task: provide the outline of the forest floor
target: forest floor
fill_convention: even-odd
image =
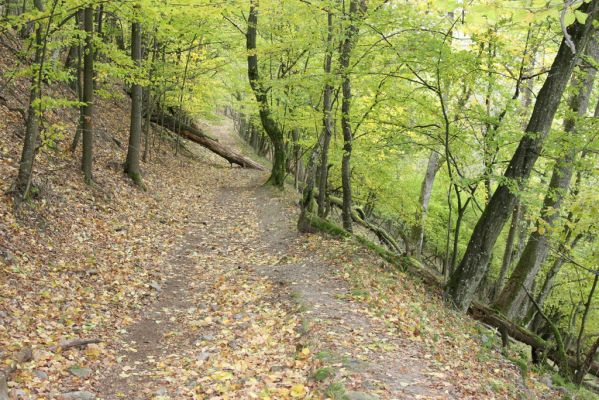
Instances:
[[[8,381],[10,399],[320,399],[410,399],[557,398],[559,392],[542,383],[546,377],[524,371],[503,356],[495,333],[446,308],[439,293],[396,270],[356,243],[296,233],[297,196],[291,189],[282,192],[263,185],[267,174],[233,167],[200,147],[185,143],[195,156],[174,156],[171,144],[163,143],[143,169],[147,193],[135,188],[119,170],[125,151],[114,139],[124,144],[128,122],[119,98],[98,102],[99,115],[110,116],[98,122],[95,183],[85,187],[78,170],[78,159],[66,151],[67,141],[39,155],[35,181],[36,197],[15,212],[9,193],[16,171],[19,148],[19,116],[4,110],[0,140],[0,217],[0,360],[4,365],[21,358],[25,348],[32,352]],[[226,144],[243,148],[228,119],[204,127]],[[77,338],[99,339],[97,343],[61,351],[56,345]],[[77,118],[57,114],[50,118]],[[65,123],[65,133],[75,127]]]

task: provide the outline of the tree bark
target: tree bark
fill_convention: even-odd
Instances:
[[[142,110],[143,104],[142,87],[139,83],[133,82],[131,92],[132,103],[131,107],[130,130],[127,155],[125,165],[125,171],[132,180],[139,186],[143,186],[140,168],[140,149],[142,129]],[[141,44],[142,36],[140,23],[136,21],[132,23],[131,48],[131,56],[137,68],[141,67],[142,55],[142,48]]]
[[[494,296],[494,302],[503,289],[510,267],[512,264],[513,249],[522,213],[522,209],[520,200],[517,200],[512,213],[510,228],[509,230],[501,266],[499,275],[495,285]]]
[[[428,162],[425,176],[422,182],[419,199],[419,203],[415,218],[416,224],[412,230],[412,240],[414,244],[414,249],[413,254],[417,257],[421,257],[424,240],[424,227],[433,186],[436,174],[441,166],[440,159],[441,161],[440,153],[435,151],[431,151]]]
[[[519,260],[506,285],[495,303],[496,307],[510,318],[514,317],[519,306],[526,296],[525,290],[530,290],[532,283],[536,277],[548,253],[550,243],[548,234],[555,222],[559,218],[562,200],[569,186],[574,170],[574,164],[578,149],[576,145],[569,145],[569,148],[564,155],[557,160],[553,170],[551,179],[541,211],[541,218],[537,223],[536,230],[530,234],[529,239]],[[569,103],[569,109],[579,118],[586,114],[588,107],[596,69],[590,67],[584,79],[573,79],[573,83],[581,85],[578,93],[572,96]],[[567,135],[573,135],[575,130],[576,117],[565,119],[564,130]],[[591,53],[593,43],[588,43],[587,54]]]
[[[341,48],[340,58],[339,62],[342,76],[342,88],[341,123],[344,141],[341,172],[342,180],[343,199],[342,216],[343,226],[348,232],[352,232],[352,199],[351,176],[351,157],[353,142],[353,138],[351,122],[351,102],[352,98],[350,73],[349,69],[350,65],[351,55],[356,42],[359,29],[357,24],[358,20],[363,18],[366,8],[365,0],[350,0],[349,11],[349,20],[344,39]]]
[[[77,48],[76,54],[77,58],[76,71],[75,88],[77,92],[78,100],[83,103],[83,88],[84,84],[83,75],[83,46],[79,43],[73,46],[73,47]],[[79,105],[79,118],[75,133],[69,150],[73,153],[76,151],[78,144],[81,138],[81,133],[83,125],[83,120],[84,114],[83,105]],[[83,28],[83,10],[79,10],[76,15],[76,19],[77,25]]]
[[[94,17],[94,12],[92,7],[86,7],[84,10],[83,22],[86,35],[85,40],[85,46],[83,60],[84,64],[83,71],[83,94],[82,99],[84,104],[81,108],[81,127],[83,151],[82,154],[82,167],[85,183],[91,184],[92,180],[93,148],[93,103],[94,79],[93,60],[94,56],[93,45]]]
[[[591,307],[592,302],[597,285],[599,281],[599,275],[595,274],[593,281],[592,287],[590,291],[586,302],[576,343],[576,357],[577,365],[582,365],[581,359],[583,336],[585,331],[586,325]],[[580,377],[580,383],[582,380],[586,371],[578,371],[582,374]]]
[[[328,156],[333,127],[332,107],[333,87],[330,82],[330,76],[332,67],[333,45],[333,12],[329,9],[327,13],[327,45],[324,65],[325,83],[323,95],[323,136],[320,165],[320,172],[318,200],[318,216],[324,217],[326,213],[326,200],[328,181]]]
[[[584,362],[580,365],[578,370],[575,376],[575,383],[579,385],[582,384],[584,377],[591,369],[594,363],[594,358],[596,353],[599,348],[599,336],[588,351]]]
[[[268,136],[273,146],[274,151],[271,174],[267,182],[276,187],[283,187],[286,174],[286,159],[284,138],[284,134],[274,119],[269,105],[267,93],[268,92],[260,78],[259,67],[257,53],[257,36],[258,10],[259,0],[250,0],[250,8],[248,18],[248,26],[246,34],[246,41],[248,72],[248,76],[249,82],[259,106],[259,113],[262,125]]]
[[[548,75],[537,97],[533,111],[524,135],[504,174],[505,180],[494,193],[476,225],[460,265],[452,275],[447,287],[447,293],[458,310],[466,311],[473,299],[480,283],[486,272],[490,255],[498,237],[515,203],[516,195],[510,188],[510,183],[521,185],[527,180],[542,149],[544,140],[548,133],[565,88],[579,57],[580,51],[584,50],[592,34],[592,26],[599,8],[599,0],[594,0],[581,6],[578,10],[589,14],[584,24],[575,21],[567,30],[578,52],[574,56],[565,39],[563,39]]]
[[[41,89],[43,62],[45,51],[45,47],[43,37],[43,25],[39,24],[35,31],[34,45],[35,50],[33,63],[38,66],[38,72],[31,77],[28,109],[27,114],[25,138],[21,155],[16,183],[15,183],[17,195],[23,198],[27,197],[31,181],[35,156],[39,134],[39,120],[40,116],[36,107],[41,108],[39,103],[41,100]],[[35,0],[34,5],[38,11],[43,12],[44,8],[41,0]]]

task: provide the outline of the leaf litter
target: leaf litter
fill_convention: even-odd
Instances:
[[[79,159],[68,154],[66,141],[59,141],[57,150],[44,151],[38,158],[34,183],[40,195],[14,213],[11,198],[5,194],[0,200],[0,360],[4,366],[16,361],[23,348],[31,349],[32,360],[20,363],[9,383],[12,398],[30,399],[83,398],[127,399],[466,398],[555,398],[555,394],[530,374],[523,383],[517,368],[494,350],[482,354],[477,324],[444,308],[440,297],[407,276],[388,268],[372,254],[349,242],[340,242],[315,235],[299,236],[295,233],[295,194],[280,194],[260,186],[265,175],[231,167],[203,149],[188,143],[196,157],[175,157],[169,143],[161,143],[143,169],[147,192],[136,190],[122,174],[120,166],[125,154],[113,139],[125,142],[128,128],[125,96],[98,102],[94,185],[84,186],[79,171]],[[15,139],[19,116],[2,108],[0,171],[0,189],[7,194],[16,174],[20,141]],[[60,343],[78,338],[99,338],[100,342],[60,351]],[[228,144],[238,143],[232,136],[230,123],[211,128]],[[71,132],[77,117],[68,112],[49,115],[51,121],[62,121]]]

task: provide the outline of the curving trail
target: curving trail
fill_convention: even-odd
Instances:
[[[157,288],[158,296],[113,344],[118,361],[105,370],[97,396],[103,399],[240,399],[263,398],[426,399],[481,398],[479,393],[463,391],[454,384],[456,376],[450,368],[434,361],[428,344],[402,336],[355,298],[343,272],[322,255],[328,251],[310,237],[297,235],[295,227],[297,213],[293,193],[278,192],[262,185],[267,176],[263,172],[227,167],[218,163],[202,165],[198,172],[201,187],[202,174],[219,183],[218,188],[202,187],[202,211],[191,216],[187,229],[168,258],[170,277]],[[208,127],[211,134],[230,146],[243,147],[228,120],[220,125]]]

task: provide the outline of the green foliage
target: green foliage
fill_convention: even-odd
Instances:
[[[526,207],[527,233],[536,228],[550,238],[551,249],[541,277],[562,253],[568,257],[546,304],[560,307],[566,316],[579,311],[590,289],[591,277],[587,270],[597,269],[597,158],[599,147],[597,118],[575,115],[564,101],[531,177],[525,185],[505,179],[503,173],[522,136],[536,93],[542,84],[563,33],[559,20],[564,1],[533,0],[529,1],[483,0],[468,3],[456,0],[391,2],[370,0],[348,72],[352,82],[352,113],[349,117],[354,133],[351,177],[354,203],[362,205],[371,200],[377,217],[407,234],[419,222],[419,196],[430,153],[438,152],[441,157],[424,226],[426,259],[446,258],[446,249],[452,250],[458,207],[467,201],[456,246],[458,261],[490,196],[499,184],[507,184]],[[195,116],[214,116],[216,110],[229,104],[255,121],[259,111],[247,81],[245,35],[248,0],[210,1],[206,0],[110,2],[71,0],[59,1],[44,0],[45,11],[30,10],[1,19],[0,30],[29,31],[24,47],[16,50],[20,63],[2,73],[12,79],[42,77],[42,95],[32,106],[40,114],[81,106],[73,93],[58,93],[47,89],[56,83],[75,83],[77,69],[63,64],[70,47],[81,45],[85,37],[75,17],[77,11],[88,5],[103,11],[103,31],[94,35],[96,96],[121,101],[127,95],[111,86],[118,81],[125,88],[134,83],[142,84],[165,107]],[[257,45],[260,73],[274,117],[292,148],[292,130],[299,129],[298,154],[304,165],[322,132],[324,85],[334,87],[334,126],[330,151],[329,191],[336,195],[340,193],[343,144],[341,129],[339,51],[348,23],[344,2],[260,0]],[[581,151],[575,162],[576,182],[564,197],[555,225],[535,227],[555,160],[573,147]],[[141,21],[145,51],[142,66],[135,66],[130,56],[131,21]],[[492,286],[499,273],[507,235],[507,225],[494,250],[487,282]],[[42,148],[52,148],[67,136],[64,127],[43,123]],[[46,56],[43,66],[30,63],[35,49],[31,34],[36,27],[43,27]],[[341,238],[349,235],[335,223],[310,215],[312,226]],[[327,9],[332,13],[332,73],[322,71],[327,47]],[[357,239],[398,266],[404,261],[371,240]],[[564,22],[583,21],[578,1],[564,13]],[[598,307],[592,307],[588,325],[589,332],[599,331]],[[576,135],[565,135],[563,120],[570,118],[576,121]],[[562,328],[572,334],[580,327],[580,320],[562,321]],[[577,91],[574,83],[564,98]],[[592,93],[591,104],[597,103],[597,93]],[[573,247],[573,237],[582,238]]]
[[[325,380],[334,375],[335,371],[333,368],[329,367],[324,367],[316,370],[313,376],[313,379],[318,382],[321,382]]]

